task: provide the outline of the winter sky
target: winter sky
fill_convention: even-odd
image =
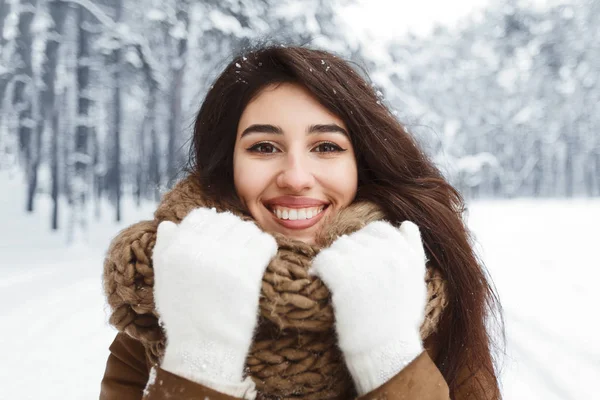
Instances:
[[[368,34],[375,38],[386,39],[401,36],[409,32],[419,35],[425,35],[430,32],[436,23],[451,27],[455,26],[462,19],[472,14],[476,14],[487,6],[495,2],[507,3],[503,0],[455,0],[451,1],[433,0],[403,1],[393,0],[358,0],[355,4],[347,5],[340,13],[341,17],[360,33]],[[553,3],[557,3],[557,0],[522,0],[523,3],[529,3],[533,6],[543,7]]]

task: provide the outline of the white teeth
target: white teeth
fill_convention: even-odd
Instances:
[[[298,211],[295,209],[291,209],[289,212],[289,220],[297,220],[298,218]]]
[[[293,209],[278,207],[272,210],[275,215],[280,219],[289,220],[301,220],[310,219],[316,216],[324,210],[324,206],[315,207],[298,209]]]

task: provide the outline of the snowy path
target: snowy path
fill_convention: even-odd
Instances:
[[[67,247],[64,235],[48,231],[50,203],[42,198],[37,203],[38,211],[34,216],[23,213],[23,190],[19,183],[0,174],[0,205],[2,225],[0,232],[0,345],[4,350],[0,367],[0,400],[43,399],[81,400],[98,398],[100,382],[104,369],[109,346],[116,332],[108,325],[101,280],[103,255],[111,238],[124,226],[107,223],[93,225],[87,238],[89,245],[77,244]],[[129,208],[124,212],[132,221],[150,217],[151,210],[134,211]],[[62,226],[66,226],[66,216],[63,212]]]
[[[476,234],[482,256],[490,271],[498,289],[504,309],[507,335],[507,355],[504,360],[503,392],[506,399],[590,399],[598,395],[592,387],[600,376],[600,344],[597,333],[600,324],[597,319],[598,311],[594,308],[596,288],[600,275],[597,253],[598,239],[596,227],[600,221],[600,201],[523,201],[476,203],[472,208],[469,224]]]
[[[592,388],[600,374],[600,345],[596,339],[599,326],[593,306],[599,274],[598,264],[592,265],[598,244],[593,224],[600,222],[600,201],[550,202],[515,201],[473,204],[468,222],[476,233],[483,257],[497,285],[505,311],[508,341],[503,373],[505,399],[590,399],[596,395]],[[106,323],[105,305],[101,285],[102,258],[109,239],[121,228],[110,224],[97,225],[89,240],[94,245],[65,247],[62,237],[47,233],[45,217],[21,215],[20,200],[0,198],[4,229],[0,233],[0,345],[4,350],[0,367],[0,400],[25,399],[94,399],[98,397],[99,384],[114,331]],[[133,222],[147,213],[129,213]],[[0,181],[0,187],[6,188],[9,183]]]

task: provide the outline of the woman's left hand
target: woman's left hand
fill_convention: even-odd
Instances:
[[[423,351],[419,330],[424,318],[427,291],[424,279],[426,259],[419,229],[413,222],[405,221],[398,229],[387,222],[377,221],[369,224],[357,232],[340,237],[328,248],[321,251],[313,261],[311,273],[320,277],[331,291],[339,344],[360,396],[382,385],[394,376]]]

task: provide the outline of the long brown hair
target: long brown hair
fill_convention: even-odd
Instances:
[[[487,275],[484,265],[477,257],[472,247],[470,234],[462,218],[465,207],[462,196],[446,180],[414,139],[381,102],[372,86],[344,60],[327,52],[300,47],[271,46],[257,49],[235,58],[218,77],[209,91],[197,116],[190,156],[190,172],[198,178],[206,194],[221,201],[240,207],[233,184],[233,153],[238,122],[245,107],[266,85],[287,82],[300,84],[309,90],[322,105],[345,121],[357,158],[359,181],[357,200],[369,200],[379,205],[394,223],[411,220],[420,227],[429,260],[442,270],[449,285],[449,304],[444,313],[435,339],[439,350],[434,361],[448,383],[452,398],[466,384],[472,393],[480,386],[489,397],[500,398],[499,385],[492,357],[493,338],[489,322],[497,322],[501,341],[504,335],[500,304]]]

